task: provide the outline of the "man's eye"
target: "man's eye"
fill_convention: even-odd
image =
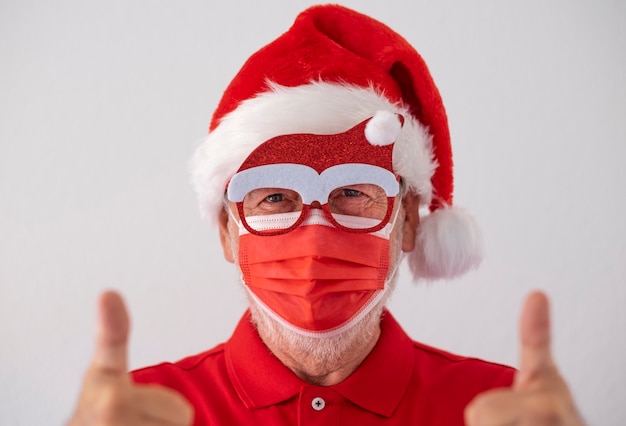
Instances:
[[[343,195],[349,197],[356,197],[362,194],[361,193],[361,192],[357,190],[348,188],[344,188],[346,189],[343,189]]]
[[[278,193],[267,196],[265,199],[267,202],[274,203],[280,202],[284,200],[284,195],[279,193]]]

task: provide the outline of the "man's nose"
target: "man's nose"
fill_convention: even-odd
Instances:
[[[322,206],[320,202],[318,201],[313,201],[310,205],[311,208],[322,209]]]

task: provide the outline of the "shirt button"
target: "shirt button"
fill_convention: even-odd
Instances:
[[[314,410],[319,411],[323,410],[325,407],[325,401],[321,397],[317,397],[313,399],[311,404]]]

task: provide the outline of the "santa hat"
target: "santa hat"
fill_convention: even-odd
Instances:
[[[268,139],[281,135],[301,133],[334,134],[343,132],[380,111],[392,112],[404,116],[404,123],[393,147],[393,168],[411,190],[419,195],[421,204],[429,207],[430,212],[419,224],[415,250],[409,254],[409,263],[415,278],[437,279],[457,276],[478,265],[482,257],[482,241],[476,223],[468,213],[452,205],[453,179],[450,139],[445,110],[438,91],[422,58],[406,40],[385,25],[367,16],[337,5],[314,6],[301,13],[288,31],[250,57],[227,88],[212,118],[208,137],[198,148],[192,160],[193,181],[204,217],[216,218],[223,204],[224,191],[229,180],[251,152]]]

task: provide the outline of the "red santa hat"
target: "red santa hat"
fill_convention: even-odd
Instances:
[[[405,121],[393,147],[393,168],[413,192],[419,195],[421,204],[429,207],[430,212],[419,224],[416,248],[409,256],[409,264],[415,278],[437,279],[457,276],[478,265],[482,257],[482,240],[475,221],[467,212],[453,205],[453,182],[452,155],[446,113],[439,93],[422,58],[406,40],[385,25],[367,16],[337,5],[314,6],[301,13],[288,31],[249,58],[227,88],[212,118],[208,137],[198,148],[192,160],[192,178],[204,217],[216,218],[222,206],[225,186],[249,154],[262,143],[276,136],[299,133],[330,134],[341,133],[381,111],[403,115]]]

